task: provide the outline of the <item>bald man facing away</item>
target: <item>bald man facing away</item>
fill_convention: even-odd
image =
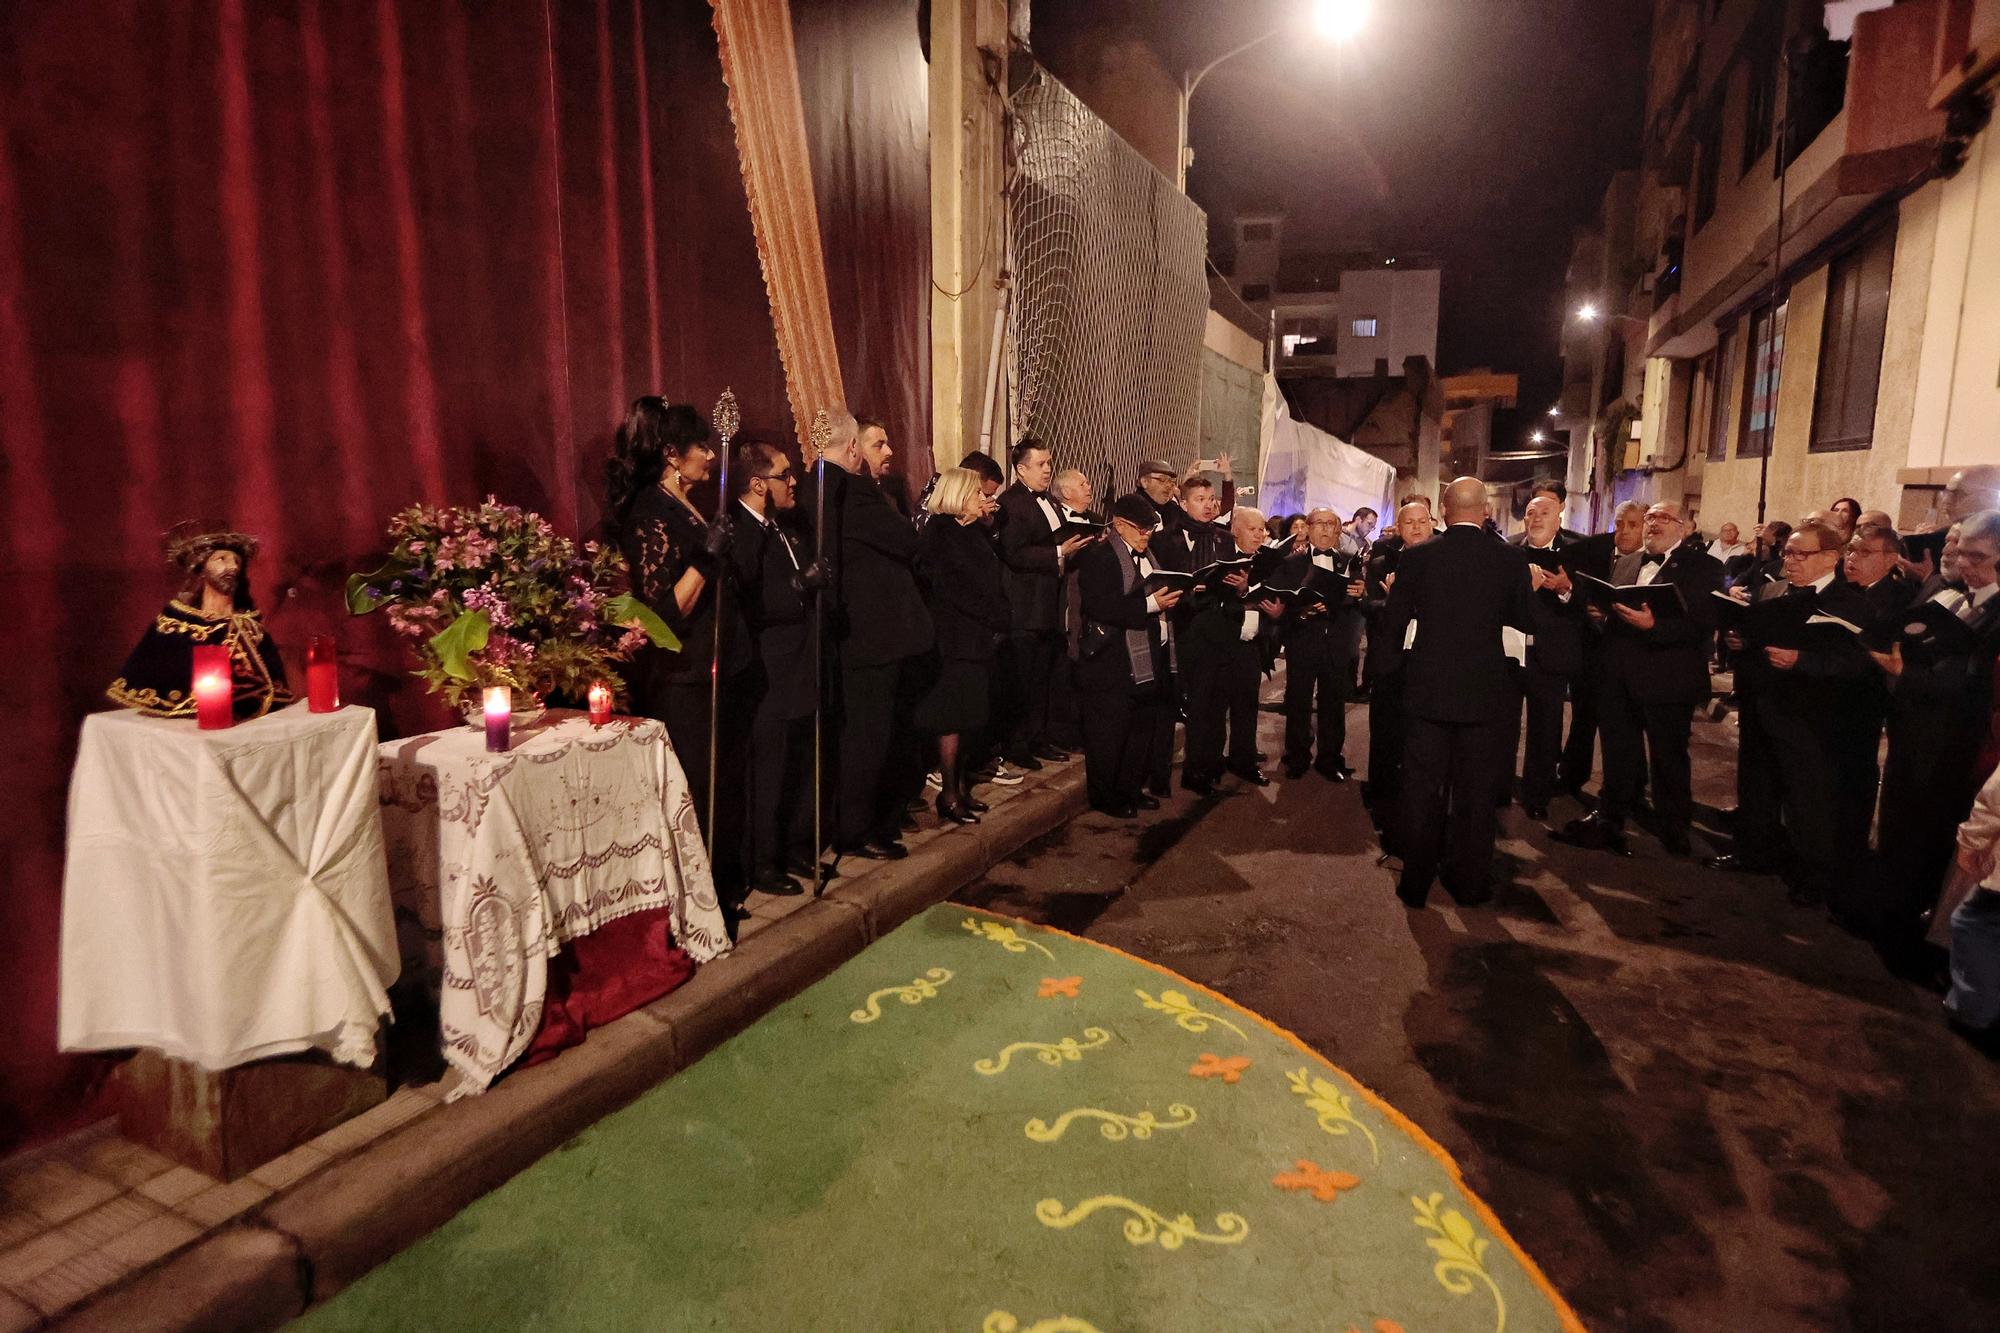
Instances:
[[[1403,645],[1401,668],[1406,732],[1398,840],[1405,864],[1397,895],[1410,908],[1422,908],[1433,881],[1441,877],[1448,892],[1463,905],[1475,905],[1491,898],[1491,860],[1497,819],[1493,796],[1512,757],[1504,752],[1512,733],[1510,714],[1520,706],[1503,643],[1503,628],[1531,631],[1535,614],[1528,556],[1484,530],[1489,500],[1483,482],[1467,476],[1446,487],[1440,506],[1447,527],[1436,539],[1403,552],[1381,627],[1390,645]]]

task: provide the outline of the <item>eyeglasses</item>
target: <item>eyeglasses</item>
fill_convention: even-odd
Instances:
[[[1832,551],[1816,549],[1812,550],[1800,550],[1787,548],[1782,554],[1782,558],[1787,560],[1794,559],[1804,559],[1819,555],[1833,553]]]
[[[768,483],[775,482],[782,482],[788,485],[794,484],[797,479],[796,474],[788,471],[774,474],[764,474],[759,477]]]

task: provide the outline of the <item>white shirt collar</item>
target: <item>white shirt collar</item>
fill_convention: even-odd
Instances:
[[[1835,579],[1837,571],[1829,571],[1828,573],[1813,581],[1809,586],[1816,592],[1824,592]]]

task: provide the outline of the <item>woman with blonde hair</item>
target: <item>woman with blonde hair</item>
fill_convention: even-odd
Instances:
[[[966,784],[963,739],[987,726],[991,677],[997,642],[1008,631],[1008,606],[1001,576],[1001,563],[984,519],[996,509],[996,502],[983,493],[979,475],[961,466],[943,471],[924,504],[933,518],[922,529],[916,561],[917,573],[934,621],[939,662],[936,678],[914,711],[915,725],[937,738],[941,787],[935,806],[941,821],[963,824],[976,822],[985,805],[971,798]]]

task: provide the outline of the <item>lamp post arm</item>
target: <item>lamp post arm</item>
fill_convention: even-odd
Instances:
[[[1218,66],[1272,39],[1288,29],[1280,26],[1234,48],[1212,60],[1197,71],[1184,74],[1178,100],[1178,146],[1175,162],[1177,187],[1185,191],[1189,149],[1189,110],[1192,96],[1204,78]]]

